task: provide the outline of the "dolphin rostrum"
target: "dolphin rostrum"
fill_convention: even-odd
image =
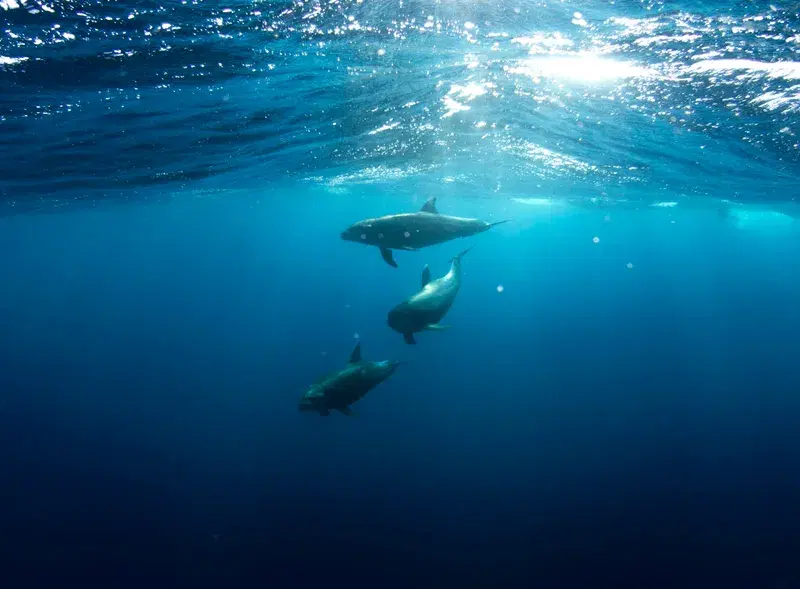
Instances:
[[[510,221],[508,219],[490,223],[478,219],[457,217],[439,214],[435,205],[436,197],[431,197],[418,212],[397,214],[363,220],[352,225],[341,233],[341,239],[378,247],[384,260],[391,266],[397,267],[392,250],[406,250],[415,251],[421,248],[441,243],[453,239],[467,237],[486,231],[492,227]]]
[[[426,330],[442,330],[448,328],[438,323],[450,309],[460,288],[462,275],[461,266],[461,259],[473,246],[452,257],[449,273],[431,282],[430,271],[427,265],[423,269],[421,282],[422,286],[420,291],[398,305],[388,313],[388,326],[402,335],[407,344],[416,344],[414,334]]]
[[[350,406],[361,399],[371,390],[390,377],[401,363],[396,361],[362,361],[360,341],[355,346],[345,367],[323,376],[302,395],[298,407],[301,412],[316,412],[323,416],[329,416],[331,410],[336,410],[345,415],[350,416],[354,415]]]

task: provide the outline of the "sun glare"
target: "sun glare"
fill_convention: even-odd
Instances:
[[[538,56],[529,58],[522,61],[517,66],[508,68],[509,72],[535,78],[558,78],[587,83],[606,82],[624,78],[637,77],[647,77],[652,74],[649,70],[626,62],[603,58],[593,54],[576,54],[559,56]]]

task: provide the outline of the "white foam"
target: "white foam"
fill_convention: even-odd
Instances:
[[[691,73],[713,73],[742,70],[748,73],[756,75],[762,74],[772,78],[780,78],[788,80],[800,79],[800,62],[791,61],[763,62],[754,60],[736,59],[713,59],[699,61],[685,69]]]

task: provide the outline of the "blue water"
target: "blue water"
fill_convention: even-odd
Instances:
[[[317,584],[357,587],[728,587],[786,589],[800,586],[800,375],[800,55],[800,18],[793,2],[573,2],[456,0],[160,2],[0,0],[0,587],[295,587]],[[417,210],[433,195],[442,214],[511,221],[479,236],[395,255],[397,269],[386,266],[376,249],[340,240],[341,230],[363,218]],[[357,417],[301,415],[298,399],[322,374],[343,367],[358,340],[365,359],[409,362],[354,406]],[[412,347],[386,325],[387,311],[417,290],[425,263],[437,278],[448,270],[450,257],[469,246],[462,287],[441,331],[425,331]]]

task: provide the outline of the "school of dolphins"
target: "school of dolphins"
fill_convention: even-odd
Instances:
[[[509,220],[488,223],[478,219],[457,217],[440,214],[436,207],[436,196],[426,202],[418,212],[396,214],[358,221],[341,233],[341,239],[378,248],[384,261],[392,267],[398,267],[393,255],[393,250],[413,251],[454,239],[473,236]],[[352,406],[374,388],[392,376],[402,361],[368,361],[362,359],[360,340],[355,346],[346,365],[342,368],[324,376],[309,388],[300,399],[298,410],[328,416],[334,410],[348,416],[354,415]],[[422,270],[421,290],[396,306],[388,314],[387,322],[390,328],[402,335],[406,344],[416,344],[415,334],[426,330],[433,331],[447,329],[440,322],[450,309],[461,286],[461,259],[472,248],[469,247],[451,259],[449,272],[433,281],[427,264]]]

